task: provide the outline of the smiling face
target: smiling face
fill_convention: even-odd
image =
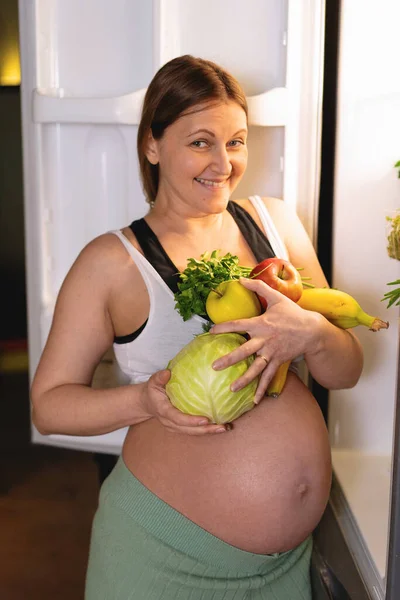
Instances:
[[[157,206],[169,207],[172,203],[176,209],[179,205],[186,215],[217,213],[223,211],[243,175],[247,165],[247,121],[245,112],[236,102],[206,104],[202,107],[193,107],[165,130],[164,134],[160,140],[149,139],[146,155],[151,164],[159,164],[159,184],[156,202]]]

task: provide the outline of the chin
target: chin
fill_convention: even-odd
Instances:
[[[212,196],[206,196],[202,198],[202,203],[207,206],[211,208],[218,208],[224,211],[231,197],[232,190],[224,190],[223,194]]]
[[[203,189],[196,193],[197,199],[193,198],[193,206],[197,206],[200,210],[204,210],[210,214],[217,214],[226,210],[227,205],[236,186],[227,185],[226,187],[217,190]]]
[[[203,206],[205,206],[208,213],[211,214],[218,214],[223,212],[226,210],[228,202],[229,202],[229,198],[223,198],[216,200],[216,199],[212,201],[208,200],[203,203]]]

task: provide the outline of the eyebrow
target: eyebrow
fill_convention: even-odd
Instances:
[[[188,135],[187,137],[193,136],[193,135],[201,133],[206,133],[211,136],[215,138],[215,134],[210,130],[202,128],[194,131],[189,134]],[[235,137],[237,135],[241,133],[247,133],[247,130],[245,129],[241,129],[231,136],[231,137]]]

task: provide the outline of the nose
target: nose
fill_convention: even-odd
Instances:
[[[232,170],[232,166],[228,151],[225,145],[215,148],[213,154],[212,167],[213,171],[221,175],[228,176],[230,175]]]

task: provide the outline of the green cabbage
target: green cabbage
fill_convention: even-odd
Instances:
[[[230,422],[254,407],[254,398],[258,381],[254,380],[243,389],[234,393],[230,389],[231,383],[243,375],[254,360],[252,356],[220,371],[213,370],[212,364],[216,359],[234,350],[246,341],[243,336],[235,333],[221,334],[215,334],[205,333],[198,336],[188,344],[169,362],[168,367],[171,371],[171,377],[166,386],[166,392],[172,404],[186,414],[205,416],[209,418],[211,422],[221,424]]]

